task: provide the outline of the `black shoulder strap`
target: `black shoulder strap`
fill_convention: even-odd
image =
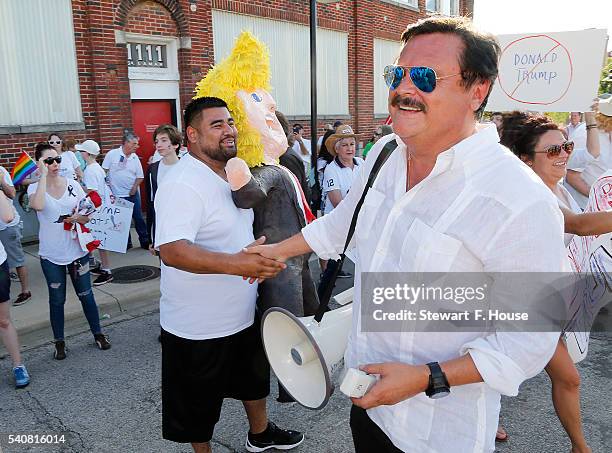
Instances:
[[[345,259],[345,253],[350,243],[354,233],[359,213],[369,190],[373,185],[380,170],[390,155],[398,146],[397,142],[395,139],[388,142],[383,148],[372,168],[362,194],[355,208],[349,228],[344,248],[337,265],[333,264],[335,262],[329,261],[328,266],[334,266],[333,271],[326,273],[328,277],[321,285],[322,290],[320,294],[320,304],[314,319],[319,323],[327,310],[331,296],[338,274],[341,270]]]

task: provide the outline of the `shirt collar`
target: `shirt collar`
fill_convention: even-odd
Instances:
[[[345,165],[343,164],[342,163],[338,157],[337,155],[334,159],[337,165],[341,168],[345,168]],[[360,165],[359,164],[356,158],[353,158],[353,164],[356,166]]]

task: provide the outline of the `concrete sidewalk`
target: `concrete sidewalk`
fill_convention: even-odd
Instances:
[[[38,256],[38,244],[24,247],[32,298],[22,306],[11,306],[11,316],[14,324],[18,331],[22,347],[31,347],[53,339],[49,319],[48,291]],[[120,284],[112,282],[93,288],[103,325],[119,317],[129,317],[130,313],[157,308],[155,301],[159,300],[159,278],[138,283]],[[67,274],[67,288],[65,312],[66,333],[83,330],[87,330],[87,324],[80,303]],[[111,269],[132,265],[145,265],[159,267],[159,258],[140,248],[132,248],[126,254],[111,253]],[[11,300],[15,299],[20,291],[20,282],[11,281]],[[134,244],[139,244],[134,229],[132,239]],[[6,351],[0,346],[0,356]],[[95,257],[99,258],[98,253],[94,252]],[[92,275],[92,281],[98,276]]]

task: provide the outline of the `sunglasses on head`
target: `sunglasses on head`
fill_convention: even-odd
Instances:
[[[384,68],[384,72],[383,74],[386,84],[390,89],[395,90],[406,76],[407,73],[413,83],[421,92],[430,93],[436,88],[437,81],[452,77],[457,75],[461,75],[461,73],[454,74],[442,77],[438,77],[434,69],[424,66],[406,67],[395,65],[389,65]]]
[[[548,147],[542,151],[534,151],[537,153],[546,153],[548,158],[553,158],[557,157],[561,154],[561,150],[562,150],[569,154],[573,151],[574,147],[574,141],[567,141],[559,145],[552,145]]]
[[[50,165],[54,163],[60,164],[62,160],[61,156],[58,156],[54,157],[49,157],[44,159],[43,162],[48,165]]]
[[[49,141],[48,143],[51,145],[58,145],[62,143],[62,141],[60,140],[58,141]]]

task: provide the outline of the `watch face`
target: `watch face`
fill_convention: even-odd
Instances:
[[[439,399],[447,396],[450,394],[450,390],[448,389],[437,389],[431,394],[430,398],[435,399]]]

